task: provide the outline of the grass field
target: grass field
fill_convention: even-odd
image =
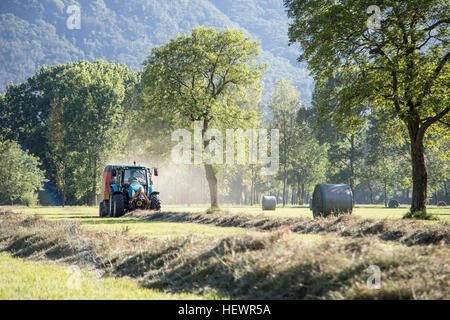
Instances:
[[[308,206],[288,206],[284,207],[278,206],[275,211],[263,211],[259,205],[257,206],[224,206],[223,210],[233,213],[239,213],[257,215],[262,215],[280,217],[301,217],[312,218],[312,213]],[[73,206],[59,207],[41,207],[22,207],[15,209],[29,213],[43,215],[50,218],[54,215],[54,217],[60,217],[64,214],[74,217],[93,216],[98,216],[98,207],[81,206],[71,207]],[[396,209],[386,208],[382,205],[356,205],[353,210],[352,214],[356,216],[360,216],[364,218],[380,218],[401,219],[408,210],[409,206],[403,205]],[[179,212],[205,212],[208,208],[206,205],[202,206],[198,205],[192,206],[167,205],[162,207],[162,211]],[[431,206],[427,206],[428,213],[437,216],[442,220],[450,220],[450,206],[445,207]],[[8,206],[4,206],[6,209]]]
[[[33,208],[20,208],[13,211],[20,212],[37,216],[50,220],[67,220],[78,221],[88,228],[96,230],[121,231],[131,235],[142,235],[152,237],[173,237],[184,236],[192,234],[200,235],[206,237],[214,237],[220,235],[233,235],[247,232],[241,228],[208,226],[194,223],[186,223],[182,224],[167,222],[147,222],[132,218],[127,217],[115,218],[102,218],[98,217],[98,207],[35,207]]]
[[[308,207],[277,208],[276,212],[263,212],[260,207],[226,207],[224,212],[206,214],[206,207],[165,206],[161,212],[141,212],[119,218],[98,218],[98,207],[76,207],[0,207],[0,289],[0,299],[198,299],[235,298],[266,299],[448,299],[449,251],[449,224],[450,208],[429,207],[430,213],[437,215],[441,221],[408,221],[400,219],[408,208],[389,209],[379,206],[356,206],[352,216],[314,219]],[[383,290],[368,291],[365,287],[368,265],[379,265],[383,273]],[[80,265],[82,270],[81,291],[67,291],[67,267],[71,265]],[[96,277],[91,268],[102,272],[103,278]],[[12,270],[23,270],[17,274]]]
[[[202,296],[191,294],[168,294],[154,290],[146,289],[126,279],[121,279],[109,277],[105,278],[99,278],[95,273],[78,269],[67,267],[53,263],[38,261],[31,261],[18,258],[14,258],[4,253],[0,253],[0,299],[6,300],[17,299],[30,299],[34,300],[41,299],[46,300],[59,299],[71,299],[69,300],[87,299],[91,300],[96,299],[106,300],[110,299],[119,300],[131,299],[160,300],[183,299],[210,299],[212,296]]]
[[[11,211],[28,214],[53,221],[75,221],[79,222],[85,227],[91,230],[98,230],[117,231],[131,235],[154,237],[165,237],[170,238],[193,235],[212,238],[234,235],[245,234],[248,230],[236,227],[222,227],[193,223],[159,222],[161,221],[145,221],[132,217],[125,216],[120,218],[102,218],[98,217],[98,208],[85,206],[75,207],[67,206],[65,207],[31,207],[33,208],[22,207],[16,208]],[[320,235],[292,234],[291,237],[302,239],[306,241],[319,241],[323,239]],[[169,212],[180,212],[178,207],[169,207],[165,210]],[[200,207],[191,212],[205,212],[207,208]]]
[[[260,205],[256,206],[224,206],[224,210],[234,213],[238,213],[279,217],[299,217],[312,218],[312,212],[308,206],[288,206],[284,207],[278,206],[275,211],[263,211]],[[384,207],[383,205],[356,205],[353,210],[352,214],[356,216],[360,216],[364,218],[385,219],[383,218],[396,219],[401,219],[405,213],[409,210],[409,206],[403,205],[398,208],[393,209]],[[441,221],[450,220],[450,206],[445,207],[429,206],[427,208],[429,214],[437,216]],[[207,206],[173,206],[175,205],[162,207],[164,211],[183,212],[203,212],[207,210]]]

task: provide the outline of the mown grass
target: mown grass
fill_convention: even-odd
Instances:
[[[224,206],[223,210],[232,213],[240,214],[261,215],[271,217],[286,217],[293,218],[297,217],[312,218],[312,213],[308,206],[287,206],[283,208],[279,204],[275,211],[265,211],[259,206]],[[48,218],[60,218],[65,215],[75,218],[82,218],[87,216],[91,217],[98,216],[98,207],[90,207],[86,206],[74,207],[66,207],[65,208],[59,207],[32,207],[34,208],[21,207],[20,211],[28,213],[42,215]],[[352,215],[370,219],[402,219],[405,213],[409,211],[409,206],[403,205],[398,208],[386,208],[382,205],[356,205],[353,211]],[[162,208],[162,212],[183,212],[192,213],[207,212],[208,206],[187,206],[167,205]],[[450,220],[450,207],[427,206],[427,210],[429,214],[436,216],[442,221]]]
[[[180,294],[169,294],[154,290],[144,288],[126,279],[121,279],[109,277],[99,278],[94,272],[72,268],[48,262],[26,260],[18,258],[14,258],[4,253],[0,253],[0,299],[3,300],[59,300],[63,299],[72,300],[86,299],[91,300],[97,299],[106,300],[112,299],[117,300],[137,299],[154,300],[191,299],[206,299],[211,297],[184,293]]]
[[[134,278],[143,287],[174,293],[188,292],[203,295],[250,299],[450,299],[448,280],[450,257],[449,246],[442,243],[426,246],[409,247],[397,244],[390,245],[371,236],[363,235],[357,239],[326,235],[321,242],[310,242],[292,238],[289,229],[279,229],[275,232],[250,233],[213,238],[192,235],[172,238],[162,237],[151,238],[131,236],[123,232],[112,232],[85,230],[78,222],[45,220],[22,214],[0,213],[0,248],[16,257],[51,260],[66,263],[76,264],[83,267],[93,266],[109,276]],[[381,270],[381,290],[368,289],[366,282],[369,276],[366,269],[371,265],[377,265]]]
[[[234,213],[228,210],[211,213],[200,212],[196,209],[191,212],[172,212],[165,210],[158,212],[137,210],[120,218],[99,218],[94,207],[37,207],[31,208],[21,207],[19,208],[9,208],[16,212],[20,212],[30,214],[50,220],[65,221],[76,221],[93,230],[104,230],[125,232],[131,235],[142,235],[152,237],[174,237],[192,235],[214,238],[247,233],[249,229],[253,231],[269,231],[281,228],[286,228],[293,232],[290,237],[313,241],[322,241],[322,234],[333,233],[338,236],[351,237],[359,237],[367,235],[375,236],[384,241],[392,241],[409,245],[424,245],[442,242],[449,244],[450,240],[448,222],[444,221],[435,222],[385,218],[381,219],[366,219],[359,215],[347,215],[325,219],[315,219],[293,216],[282,216],[271,214],[258,215],[250,213]],[[365,209],[380,210],[379,207]],[[3,207],[4,211],[9,207]],[[296,208],[284,208],[292,210]]]
[[[260,205],[255,206],[223,206],[224,210],[231,213],[269,216],[274,217],[297,217],[312,218],[312,213],[308,206],[287,206],[283,208],[282,206],[278,205],[275,211],[263,211]],[[356,205],[353,210],[352,215],[364,218],[377,219],[382,219],[386,218],[391,219],[402,219],[403,215],[409,210],[409,206],[403,205],[397,208],[387,208],[382,205]],[[205,212],[208,207],[206,206],[173,206],[164,206],[162,211],[177,212],[187,212],[192,213]],[[450,220],[450,207],[427,206],[427,210],[429,214],[437,216],[441,221]]]
[[[153,237],[161,237],[159,236],[174,237],[194,234],[208,237],[215,237],[221,235],[233,235],[247,232],[241,228],[208,226],[194,223],[189,223],[183,224],[167,222],[147,222],[131,217],[126,216],[119,218],[102,218],[98,217],[97,208],[91,207],[69,207],[37,207],[29,208],[23,207],[12,210],[15,212],[20,212],[35,215],[50,220],[65,220],[78,221],[88,228],[95,230],[100,230],[119,231],[126,232],[131,235],[143,235]]]

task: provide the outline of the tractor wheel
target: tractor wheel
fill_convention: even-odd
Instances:
[[[104,217],[105,215],[105,206],[103,200],[101,203],[100,201],[99,210],[99,217]]]
[[[156,210],[160,210],[161,208],[161,201],[159,195],[160,194],[152,194],[150,200],[151,200],[150,209]]]
[[[115,217],[119,217],[123,215],[124,215],[125,211],[124,204],[124,195],[119,193],[114,195],[113,206],[112,216]]]
[[[108,204],[107,217],[113,217],[113,205],[114,201],[112,193],[110,196],[110,200],[107,202],[109,202]]]
[[[104,206],[103,217],[107,217],[110,216],[110,206],[109,202],[111,201],[107,200],[104,200],[106,201],[102,201],[104,202]]]

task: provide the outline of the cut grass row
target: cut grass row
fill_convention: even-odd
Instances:
[[[241,234],[247,232],[244,229],[231,227],[227,228],[191,223],[187,223],[183,224],[171,222],[162,222],[146,223],[135,218],[124,217],[118,218],[102,218],[98,217],[97,208],[93,207],[38,207],[30,208],[22,207],[12,210],[15,212],[30,214],[50,220],[77,221],[81,223],[86,227],[94,230],[125,231],[131,235],[142,235],[152,237],[175,237],[193,234],[200,235],[206,237],[215,237],[219,235],[228,235]]]
[[[191,235],[183,237],[134,237],[121,232],[94,231],[81,228],[79,224],[72,221],[49,221],[21,214],[2,213],[0,217],[0,243],[2,250],[16,257],[49,260],[78,265],[82,267],[93,266],[109,276],[134,278],[144,287],[172,293],[188,292],[201,295],[213,295],[252,299],[356,299],[360,298],[375,299],[449,299],[448,281],[450,252],[447,245],[421,246],[412,248],[400,245],[389,246],[373,237],[362,237],[358,239],[345,239],[335,236],[324,236],[324,241],[310,242],[291,238],[289,230],[280,230],[276,232],[250,233],[213,238]],[[371,265],[378,265],[381,271],[381,290],[372,290],[367,287],[367,268]]]
[[[31,214],[51,220],[65,220],[78,221],[88,228],[95,230],[125,231],[131,235],[143,235],[153,237],[175,237],[189,235],[194,235],[214,238],[214,237],[243,234],[250,229],[254,231],[268,231],[280,228],[286,228],[293,232],[292,237],[300,236],[304,239],[316,241],[322,240],[320,235],[331,233],[337,236],[351,237],[374,236],[383,241],[393,241],[400,244],[415,245],[423,245],[443,243],[450,244],[449,224],[445,221],[429,223],[421,221],[417,221],[393,219],[363,219],[359,216],[352,215],[322,219],[314,219],[299,217],[280,217],[269,215],[263,215],[223,212],[209,214],[201,213],[173,212],[164,211],[158,212],[136,211],[129,215],[119,218],[98,218],[93,208],[87,207],[37,207],[35,208],[21,208],[14,211]]]

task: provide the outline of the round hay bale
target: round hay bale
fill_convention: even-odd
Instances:
[[[311,203],[311,209],[315,218],[320,216],[325,217],[331,214],[351,213],[353,206],[353,194],[351,189],[349,185],[345,184],[317,184],[314,190]]]
[[[438,206],[446,207],[445,206],[447,205],[445,201],[439,201],[437,205]]]
[[[275,196],[263,196],[262,199],[262,210],[275,210],[276,208],[277,201]]]
[[[397,200],[393,199],[391,199],[388,203],[388,207],[391,208],[397,208],[401,205],[400,204]]]

